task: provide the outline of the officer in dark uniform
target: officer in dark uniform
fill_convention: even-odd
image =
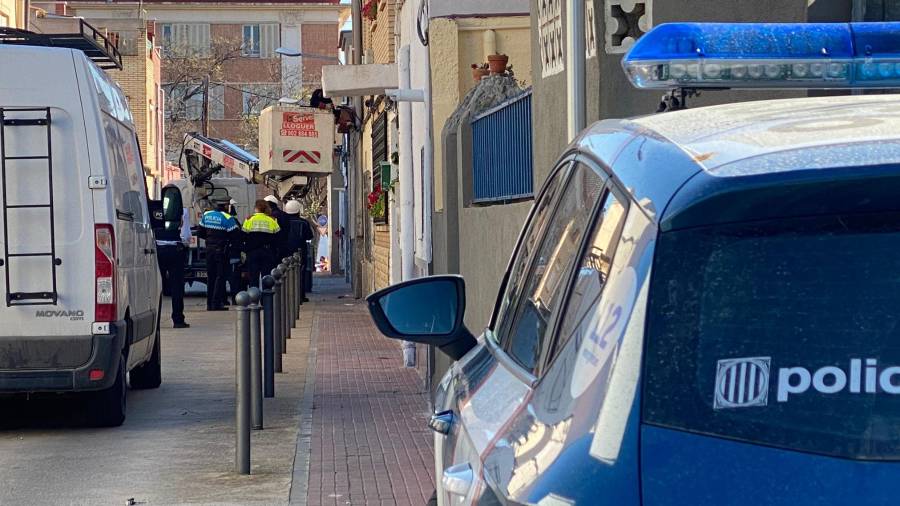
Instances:
[[[206,252],[207,282],[207,311],[225,311],[225,285],[230,273],[229,253],[233,246],[240,241],[240,233],[236,220],[226,212],[228,202],[217,202],[216,209],[205,212],[199,224],[198,236],[205,240]]]
[[[184,307],[184,273],[186,266],[187,256],[186,256],[191,237],[188,210],[183,207],[182,218],[179,222],[154,221],[154,235],[157,247],[157,259],[164,286],[171,297],[173,327],[177,329],[189,328],[191,326],[185,322]]]

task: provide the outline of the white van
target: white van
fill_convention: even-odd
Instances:
[[[84,391],[91,424],[103,426],[121,425],[125,416],[126,373],[133,388],[156,388],[161,383],[159,325],[161,286],[139,145],[125,96],[115,83],[80,51],[60,48],[0,45],[0,115],[0,220],[2,247],[0,280],[0,394]]]

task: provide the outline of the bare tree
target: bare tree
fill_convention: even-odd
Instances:
[[[327,214],[328,190],[328,184],[327,177],[323,175],[321,176],[309,177],[309,181],[307,185],[298,197],[298,200],[301,204],[301,215],[315,219],[319,214]]]
[[[184,146],[185,133],[203,130],[201,122],[209,111],[204,111],[203,103],[205,97],[209,109],[224,108],[224,97],[227,88],[232,88],[228,74],[230,63],[242,57],[242,40],[238,38],[225,38],[219,37],[211,40],[208,48],[198,49],[187,46],[171,45],[164,48],[162,62],[165,86],[167,92],[166,115],[166,132],[167,160],[177,161]],[[259,76],[260,81],[280,83],[281,79],[278,61],[274,60],[263,76]],[[222,93],[211,93],[209,89],[222,86]],[[255,141],[251,147],[257,147]]]

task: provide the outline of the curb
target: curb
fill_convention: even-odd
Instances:
[[[303,396],[299,405],[300,415],[300,425],[297,436],[292,478],[289,496],[289,505],[306,506],[308,502],[309,469],[310,465],[312,428],[313,422],[313,409],[315,385],[318,337],[317,333],[318,313],[317,309],[314,313],[309,340],[307,370]]]

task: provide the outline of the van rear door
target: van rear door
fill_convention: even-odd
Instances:
[[[4,119],[0,135],[2,146],[0,221],[3,264],[0,268],[0,369],[72,368],[88,362],[92,349],[91,327],[94,317],[94,238],[91,196],[87,187],[91,161],[88,153],[83,111],[75,68],[75,56],[72,50],[29,47],[3,46],[0,51],[5,66],[17,71],[0,73],[0,109]]]

